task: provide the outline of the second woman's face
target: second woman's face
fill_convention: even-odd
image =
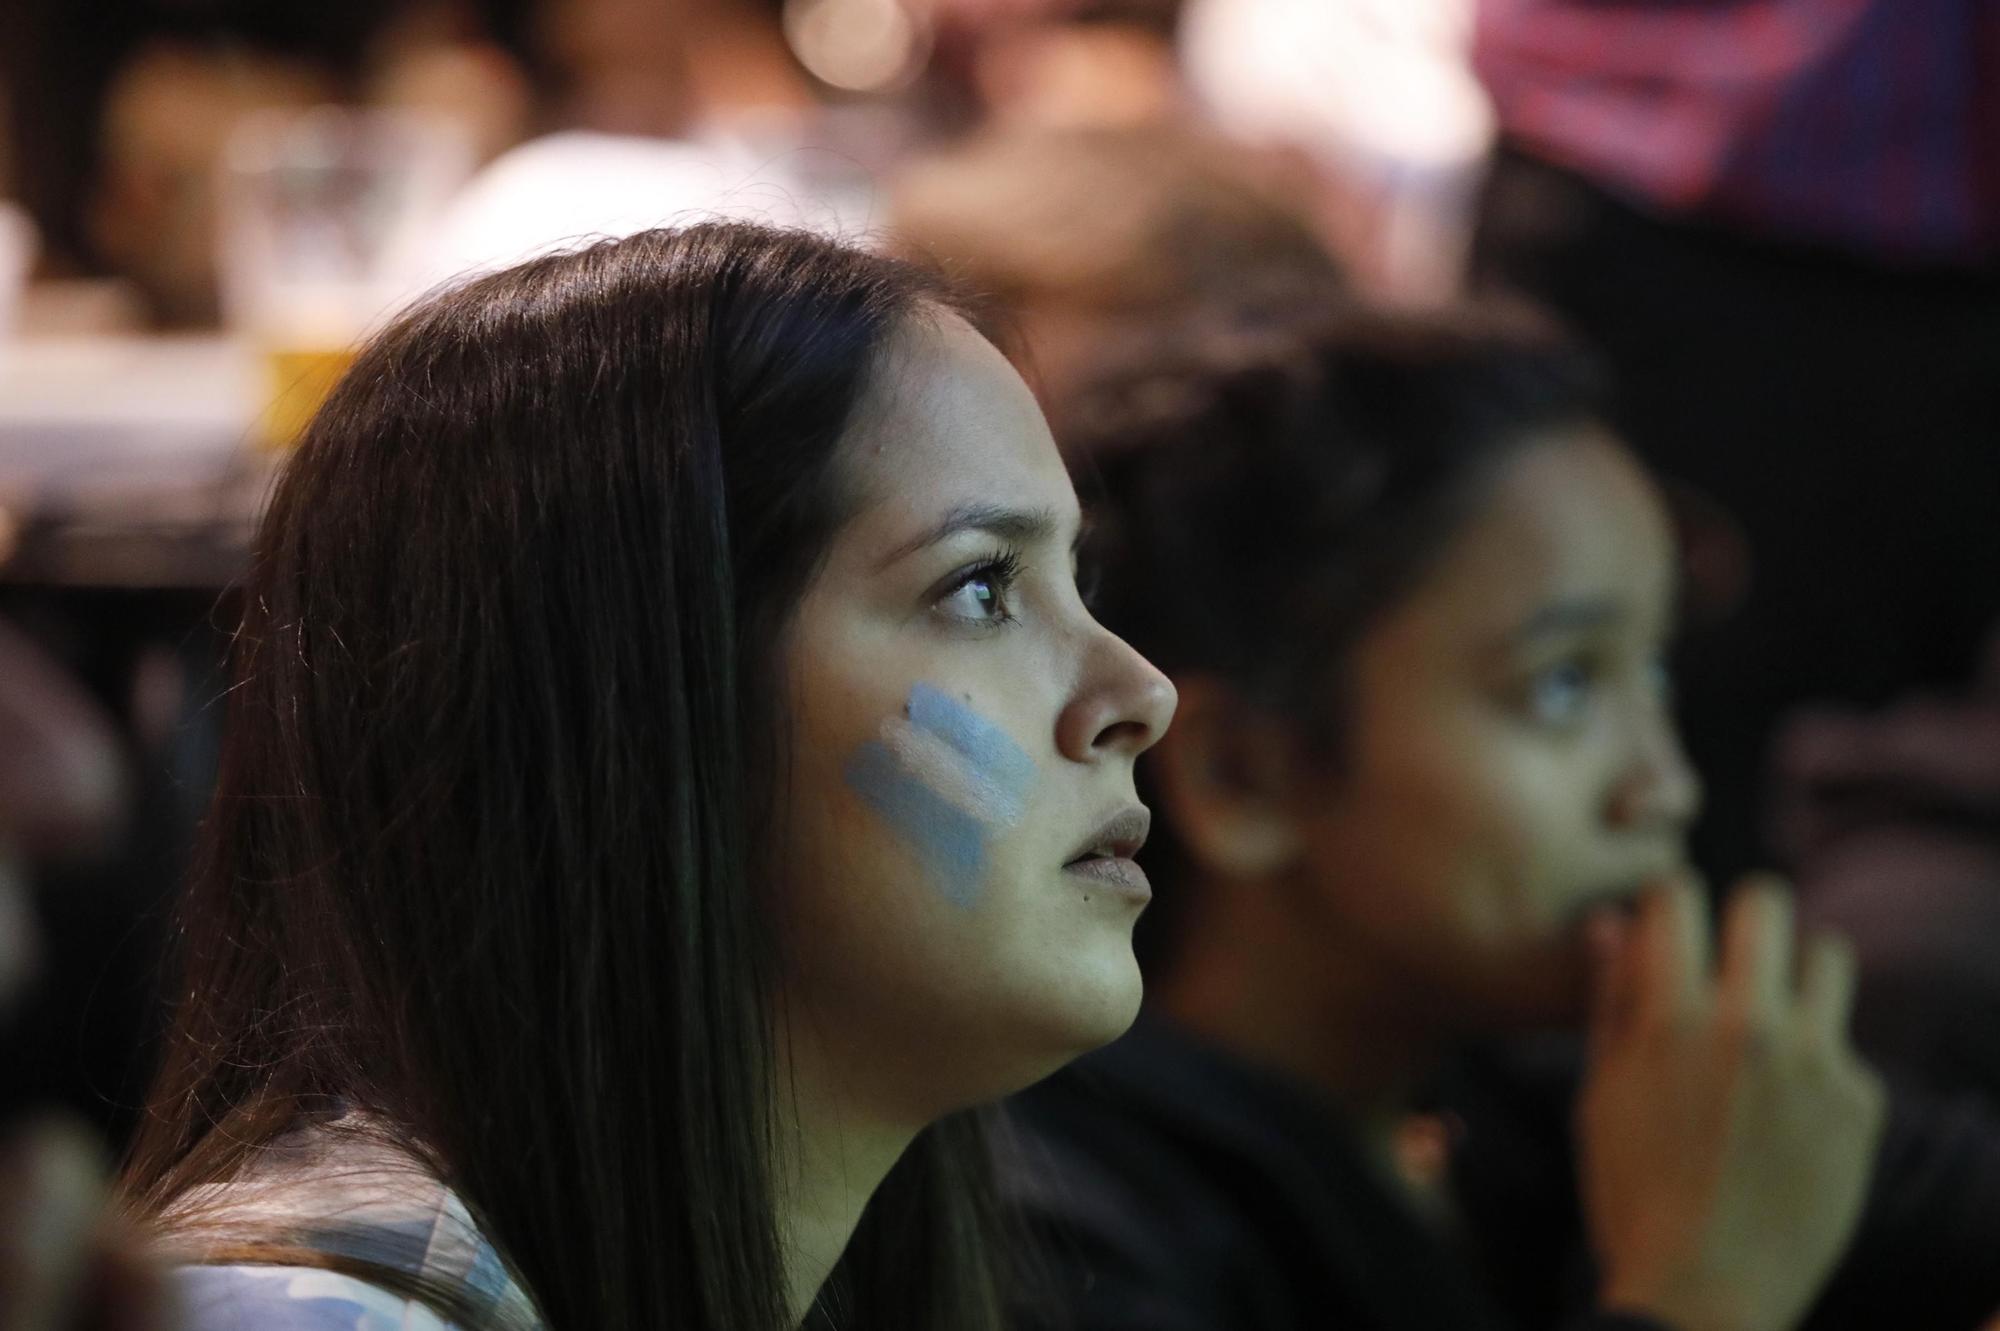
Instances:
[[[1176,700],[1168,680],[1094,620],[1077,591],[1073,553],[1080,514],[1066,471],[1031,394],[1002,356],[960,320],[912,321],[896,339],[844,447],[843,470],[857,502],[799,608],[789,638],[792,765],[779,840],[779,907],[787,944],[784,1001],[795,1041],[804,1030],[884,1112],[919,1118],[1014,1089],[1123,1031],[1141,996],[1130,933],[1150,893],[1131,861],[1147,819],[1134,794],[1133,762],[1168,725]]]
[[[1351,759],[1309,802],[1307,849],[1331,949],[1393,984],[1466,1015],[1506,1024],[1570,1015],[1581,992],[1580,922],[1592,908],[1632,897],[1649,878],[1679,866],[1700,793],[1672,723],[1663,664],[1675,600],[1675,554],[1666,514],[1649,479],[1624,449],[1601,435],[1579,433],[1522,450],[1501,466],[1482,507],[1411,596],[1365,637],[1351,664]]]

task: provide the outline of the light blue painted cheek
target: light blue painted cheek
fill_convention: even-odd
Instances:
[[[909,718],[914,725],[940,738],[957,753],[966,758],[973,769],[1022,808],[1038,771],[1032,759],[1003,731],[961,703],[929,685],[919,683],[913,686],[908,700]]]
[[[845,767],[848,784],[916,850],[947,898],[963,908],[975,903],[985,874],[986,860],[984,829],[976,819],[957,808],[903,768],[890,750],[878,741],[862,743]]]

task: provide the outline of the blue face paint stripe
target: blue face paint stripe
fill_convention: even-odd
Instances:
[[[917,727],[937,736],[981,771],[986,778],[1001,788],[1024,794],[1036,776],[1035,762],[1003,731],[952,698],[926,684],[918,683],[912,687],[908,702],[910,720]]]
[[[1025,811],[1027,791],[1002,787],[929,731],[919,729],[902,716],[886,720],[879,738],[906,771],[923,781],[951,803],[986,824],[1013,825]]]
[[[868,741],[859,746],[845,767],[845,778],[867,804],[903,835],[936,877],[945,896],[956,904],[967,908],[975,902],[985,873],[986,852],[983,825],[904,770],[893,753],[880,742]]]

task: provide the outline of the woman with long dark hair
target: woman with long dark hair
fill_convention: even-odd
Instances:
[[[1118,1035],[1139,1001],[1129,934],[1147,891],[1130,857],[1146,834],[1131,768],[1171,717],[1172,686],[1089,616],[1074,586],[1077,501],[1033,399],[1002,358],[955,314],[949,294],[917,271],[800,234],[709,224],[647,233],[477,279],[408,313],[366,348],[288,463],[260,532],[238,633],[221,776],[181,920],[184,959],[168,1053],[124,1179],[130,1209],[162,1230],[178,1255],[195,1327],[433,1325],[763,1331],[803,1324],[965,1330],[994,1326],[998,1299],[979,1105]]]

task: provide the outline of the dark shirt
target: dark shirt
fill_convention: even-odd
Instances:
[[[1307,1088],[1200,1043],[1166,1024],[1147,1018],[1128,1036],[1015,1099],[1018,1140],[1005,1175],[1042,1258],[1038,1294],[1020,1320],[1037,1331],[1286,1331],[1301,1327],[1356,1331],[1660,1331],[1659,1323],[1590,1309],[1594,1277],[1585,1254],[1566,1128],[1575,1064],[1559,1058],[1521,1065],[1470,1057],[1440,1090],[1437,1108],[1454,1129],[1451,1177],[1460,1222],[1456,1230],[1418,1215],[1407,1193],[1368,1157],[1340,1111]],[[1809,1324],[1813,1330],[1975,1328],[2000,1302],[2000,1131],[1981,1113],[1900,1110],[1894,1119],[1859,1240]]]

